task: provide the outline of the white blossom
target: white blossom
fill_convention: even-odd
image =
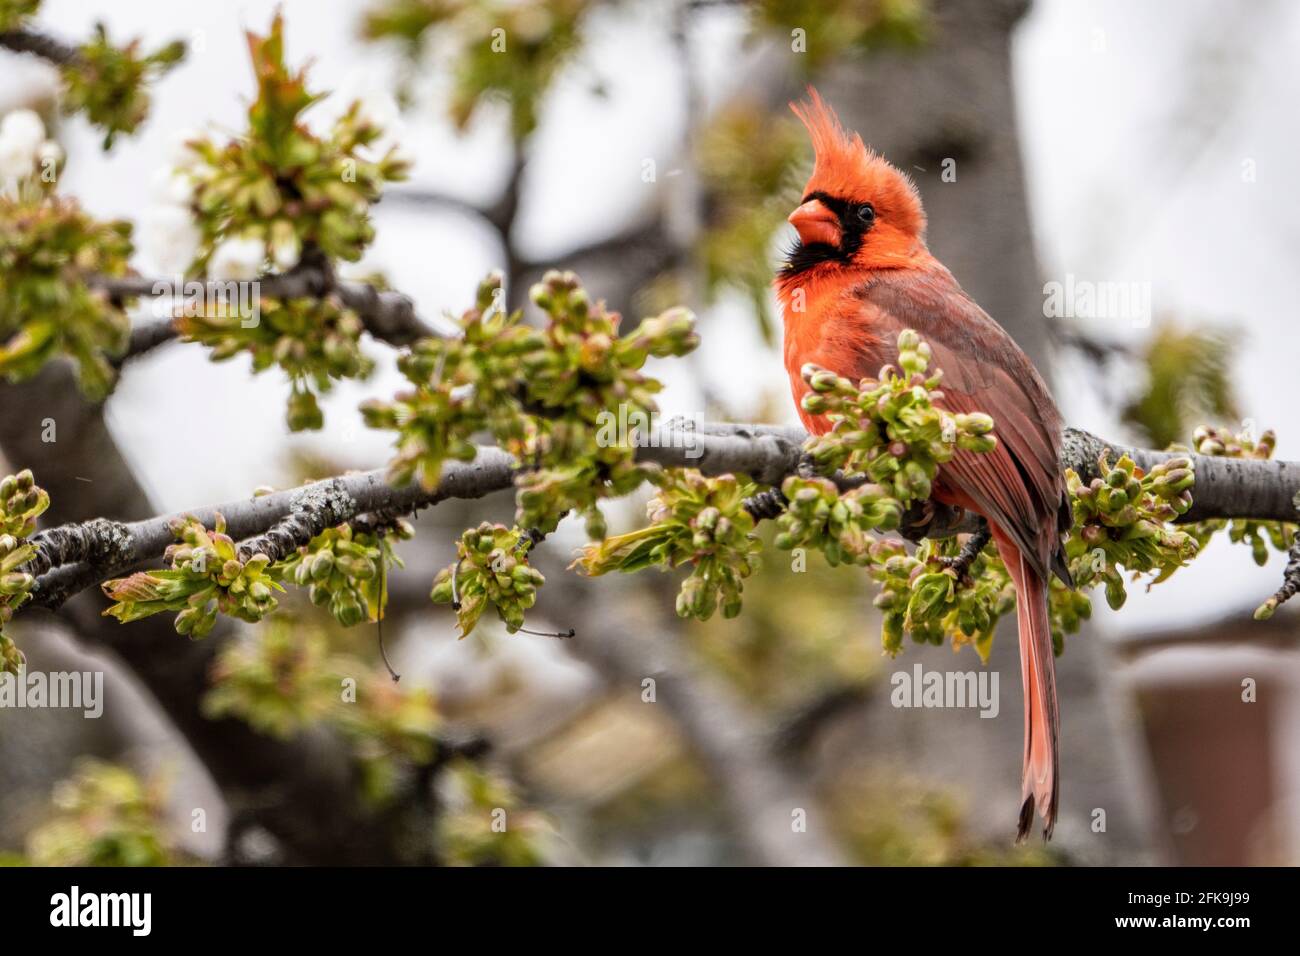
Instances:
[[[29,176],[33,168],[33,157],[30,151],[24,148],[19,148],[13,144],[0,143],[0,185],[7,190],[19,180]]]
[[[255,278],[259,275],[266,255],[265,245],[261,240],[253,238],[229,238],[215,248],[209,261],[208,270],[210,278],[230,280],[247,280]]]
[[[270,256],[276,267],[282,271],[286,271],[297,265],[301,257],[301,244],[297,234],[290,231],[285,235],[274,240],[269,247]]]
[[[364,158],[375,161],[383,157],[392,147],[400,146],[400,140],[405,138],[405,126],[398,103],[389,90],[380,84],[374,76],[354,69],[345,76],[317,116],[318,130],[323,135],[328,124],[334,122],[355,103],[358,107],[359,118],[377,127],[382,133],[374,142],[363,150]]]
[[[44,124],[38,114],[29,109],[20,109],[8,113],[0,122],[0,152],[25,150],[34,164],[38,149],[46,141],[46,132]]]
[[[196,256],[201,239],[200,231],[189,210],[183,206],[167,204],[153,207],[146,216],[142,237],[142,248],[164,275],[179,275],[186,271]]]
[[[37,151],[36,158],[38,162],[41,166],[56,166],[64,159],[64,152],[61,146],[57,142],[50,140],[41,144]]]
[[[408,159],[414,158],[408,155],[400,141],[404,136],[404,125],[397,102],[387,90],[373,90],[357,100],[360,105],[360,115],[381,130],[381,135],[366,148],[373,159],[378,160],[387,154],[392,147],[399,147],[399,156]]]
[[[151,184],[153,195],[161,205],[187,206],[192,199],[194,189],[192,180],[180,170],[162,166],[154,172]]]
[[[0,188],[9,191],[17,182],[30,176],[35,168],[39,153],[45,143],[45,127],[39,116],[31,110],[22,109],[9,112],[0,122]]]

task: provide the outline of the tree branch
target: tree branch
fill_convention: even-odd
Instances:
[[[407,513],[448,498],[476,498],[511,485],[516,464],[503,450],[482,447],[473,463],[450,462],[444,467],[442,481],[432,492],[424,492],[417,484],[395,487],[387,483],[383,469],[340,476],[272,494],[126,523],[98,520],[41,531],[31,539],[38,553],[26,567],[38,577],[30,606],[56,608],[78,592],[124,572],[139,563],[159,556],[174,539],[170,523],[191,514],[209,528],[214,526],[219,512],[226,521],[227,534],[238,541],[267,533],[278,524],[306,510],[318,511],[322,529],[371,511]],[[304,532],[315,522],[302,522]],[[63,563],[63,556],[71,557],[72,563]]]
[[[126,351],[112,362],[113,367],[120,370],[127,361],[144,355],[163,345],[178,339],[181,336],[174,319],[169,318],[149,322],[132,328]]]
[[[75,594],[160,555],[173,540],[170,522],[190,514],[211,528],[220,512],[245,557],[259,550],[274,550],[279,557],[325,528],[373,511],[401,515],[449,498],[473,499],[511,486],[519,465],[502,449],[482,446],[473,462],[446,462],[438,487],[426,492],[417,485],[390,486],[383,470],[348,474],[267,495],[125,524],[101,519],[49,529],[32,537],[38,553],[25,568],[38,577],[30,606],[57,608]],[[695,467],[705,474],[744,473],[763,484],[776,486],[801,467],[804,432],[797,427],[711,424],[687,431],[671,423],[651,431],[637,458],[667,467]],[[1196,473],[1193,506],[1181,521],[1223,518],[1295,521],[1292,498],[1300,487],[1300,463],[1230,459],[1191,455]],[[1127,448],[1076,429],[1067,429],[1061,464],[1088,480],[1097,473],[1097,460],[1104,451],[1114,459],[1128,453],[1144,469],[1179,453]],[[924,531],[934,537],[975,529],[968,516],[956,525],[947,515]],[[856,479],[840,478],[845,488],[861,482]]]
[[[1283,583],[1274,594],[1256,609],[1255,616],[1256,620],[1266,620],[1272,617],[1278,606],[1290,600],[1300,589],[1300,533],[1293,537],[1288,553],[1288,561],[1283,572]],[[1300,511],[1300,492],[1293,499],[1296,508]]]
[[[359,316],[370,334],[397,347],[408,345],[420,338],[428,336],[443,337],[446,333],[427,324],[417,314],[412,300],[401,292],[380,290],[368,283],[338,281],[326,261],[305,254],[302,263],[287,272],[268,275],[246,282],[215,280],[187,282],[178,287],[175,280],[145,277],[113,277],[96,274],[86,277],[87,285],[105,292],[114,299],[171,297],[187,299],[201,294],[204,301],[213,301],[229,295],[234,287],[246,286],[253,295],[280,299],[323,298],[332,294]],[[127,351],[117,363],[122,364],[180,336],[174,320],[167,317],[133,329]]]
[[[59,66],[70,64],[80,59],[80,52],[75,46],[41,33],[24,29],[0,31],[0,47],[19,53],[25,53],[37,56]]]
[[[399,186],[386,191],[384,197],[385,202],[397,205],[442,209],[456,212],[487,221],[495,229],[490,210],[480,206],[469,200],[427,188]]]
[[[1126,453],[1141,468],[1148,471],[1161,462],[1178,456],[1192,460],[1195,476],[1192,508],[1178,519],[1181,524],[1214,518],[1247,518],[1295,523],[1297,511],[1292,499],[1300,487],[1300,462],[1227,458],[1201,455],[1188,452],[1156,451],[1109,442],[1085,431],[1067,427],[1061,457],[1063,467],[1072,468],[1086,481],[1096,476],[1098,458],[1105,452],[1112,463]]]

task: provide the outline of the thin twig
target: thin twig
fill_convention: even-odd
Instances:
[[[1300,589],[1300,530],[1293,535],[1291,546],[1288,551],[1288,561],[1283,573],[1283,582],[1277,591],[1256,610],[1255,618],[1261,620],[1270,618],[1279,606],[1294,596]],[[1296,493],[1295,500],[1296,509],[1300,512],[1300,493]]]
[[[562,639],[570,639],[574,637],[576,633],[575,629],[571,627],[565,632],[545,632],[532,630],[521,626],[517,630],[522,633],[538,636]]]
[[[323,298],[331,294],[359,316],[370,334],[395,346],[409,345],[421,337],[444,336],[444,331],[427,324],[420,318],[411,299],[400,292],[380,290],[368,283],[338,281],[326,260],[305,254],[299,265],[284,273],[269,274],[254,280],[193,280],[179,284],[173,279],[137,276],[121,277],[92,274],[85,277],[86,284],[116,299],[170,297],[184,299],[200,294],[206,302],[229,296],[233,287],[260,297],[283,299]],[[181,333],[171,317],[149,323],[133,331],[129,346],[119,364],[179,337]]]
[[[384,198],[385,202],[397,205],[437,208],[461,213],[491,222],[491,212],[469,200],[448,194],[425,188],[399,186],[385,191]]]
[[[386,586],[386,562],[383,552],[383,544],[384,532],[381,528],[377,533],[380,541],[380,570],[379,597],[377,617],[377,638],[378,648],[383,662],[388,671],[393,682],[398,683],[401,678],[389,661],[384,642],[382,625],[385,612],[387,595]]]

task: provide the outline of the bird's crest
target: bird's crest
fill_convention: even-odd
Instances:
[[[804,194],[819,192],[853,202],[871,202],[880,215],[901,231],[923,238],[925,227],[925,217],[918,192],[911,179],[865,145],[858,133],[849,134],[843,127],[834,111],[821,97],[815,88],[809,86],[807,102],[790,103],[792,110],[808,130],[815,153],[814,170]]]

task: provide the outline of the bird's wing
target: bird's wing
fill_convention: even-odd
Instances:
[[[941,470],[941,481],[972,501],[985,517],[1003,529],[1045,580],[1052,565],[1064,572],[1058,557],[1060,532],[1069,521],[1064,481],[1058,460],[1063,424],[1047,387],[1027,357],[1004,330],[962,291],[950,274],[945,271],[880,274],[855,291],[869,324],[890,332],[881,338],[892,343],[901,329],[914,329],[933,351],[931,368],[942,368],[943,405],[951,412],[983,412],[993,417],[998,446],[988,453],[960,451]]]

